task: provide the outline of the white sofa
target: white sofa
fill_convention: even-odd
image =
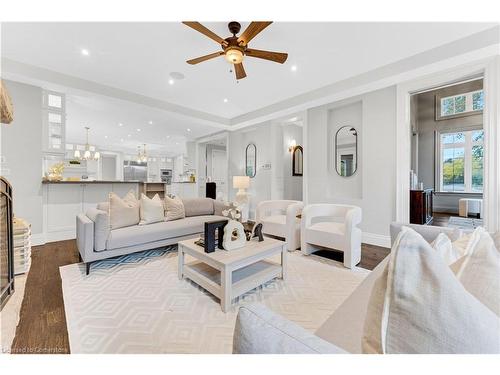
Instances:
[[[235,327],[233,339],[233,354],[289,354],[312,353],[362,353],[361,345],[365,318],[372,288],[375,282],[380,275],[389,259],[387,256],[365,279],[354,291],[313,334],[296,324],[274,313],[262,305],[258,304],[251,304],[240,307]],[[404,224],[411,227],[421,234],[428,242],[432,242],[439,233],[444,233],[456,239],[463,233],[459,230],[452,228]],[[403,224],[394,223],[391,226],[391,239],[393,243]]]
[[[301,250],[303,254],[308,255],[318,250],[318,246],[324,248],[328,248],[338,250],[344,252],[344,266],[348,268],[352,268],[361,261],[361,245],[362,231],[356,226],[361,223],[362,213],[361,208],[356,206],[336,204],[312,204],[305,207],[302,212],[301,231]]]
[[[96,208],[89,209],[86,213],[78,214],[76,220],[76,234],[77,246],[82,260],[86,265],[87,274],[89,273],[91,262],[160,247],[175,244],[182,240],[194,238],[204,231],[204,222],[228,219],[221,214],[227,207],[224,203],[208,198],[195,198],[193,199],[183,199],[186,217],[178,220],[166,221],[145,225],[136,225],[110,230],[108,213],[110,205],[106,202],[99,203]]]
[[[292,200],[269,200],[267,201],[263,201],[258,204],[256,210],[256,223],[262,223],[263,227],[263,233],[266,234],[279,237],[284,238],[287,243],[287,247],[289,251],[294,251],[300,247],[300,219],[297,218],[297,215],[301,214],[303,206],[303,202]]]

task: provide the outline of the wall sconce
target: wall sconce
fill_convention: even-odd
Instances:
[[[297,146],[296,140],[294,139],[292,139],[289,144],[288,150],[289,152],[293,152]]]

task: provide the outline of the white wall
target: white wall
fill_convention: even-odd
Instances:
[[[292,176],[292,155],[288,149],[291,140],[295,140],[297,144],[303,146],[302,126],[294,124],[282,125],[282,142],[281,149],[277,150],[282,156],[282,167],[280,168],[283,174],[281,184],[283,188],[283,194],[281,199],[298,200],[302,201],[303,197],[302,198],[303,176]]]
[[[9,125],[1,125],[2,162],[2,176],[6,177],[13,186],[13,206],[15,215],[28,221],[32,226],[32,232],[34,236],[43,234],[42,186],[41,181],[42,175],[42,88],[6,80],[4,82],[12,100],[14,109],[14,121]]]
[[[388,246],[389,226],[395,217],[396,141],[396,87],[392,86],[387,88],[308,110],[307,117],[307,142],[305,146],[307,177],[307,203],[339,203],[359,205],[362,209],[363,215],[362,226],[364,241]],[[358,170],[354,176],[347,178],[339,177],[330,165],[334,150],[332,132],[338,127],[353,123],[358,131]]]
[[[235,196],[236,190],[232,188],[232,177],[236,175],[245,175],[245,149],[250,142],[256,144],[257,153],[256,176],[250,180],[250,186],[248,190],[250,197],[250,218],[255,218],[255,206],[259,201],[272,199],[277,193],[276,181],[274,175],[278,158],[273,151],[277,149],[276,138],[277,126],[273,126],[269,121],[253,127],[233,132],[229,134],[229,194],[229,200],[234,200]],[[271,169],[263,169],[264,163],[271,163]]]

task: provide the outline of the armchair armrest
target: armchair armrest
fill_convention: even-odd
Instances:
[[[302,206],[303,206],[302,202],[293,200],[269,200],[265,201],[262,201],[257,205],[256,210],[256,222],[259,223],[264,217],[268,216],[268,212],[275,211],[281,211],[288,216],[287,214],[290,206],[294,206],[298,204],[297,210],[302,210]]]
[[[240,307],[237,317],[233,339],[233,353],[238,354],[318,354],[322,353],[339,354],[347,353],[345,351],[311,333],[303,328],[273,312],[262,305],[258,304],[253,304]]]

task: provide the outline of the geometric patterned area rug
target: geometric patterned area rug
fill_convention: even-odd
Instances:
[[[189,280],[178,280],[176,246],[147,251],[93,263],[90,274],[86,277],[84,264],[74,264],[60,267],[64,301],[71,353],[231,353],[233,333],[238,307],[244,304],[259,302],[313,333],[352,292],[371,271],[359,268],[351,270],[334,261],[313,255],[305,256],[298,251],[288,254],[287,282],[276,279],[247,293],[234,301],[230,311],[222,313],[219,300]]]

